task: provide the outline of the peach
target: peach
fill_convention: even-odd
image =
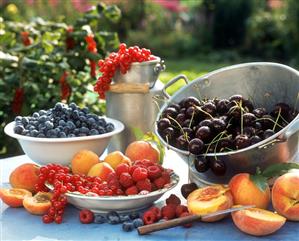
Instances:
[[[23,205],[28,212],[35,215],[42,215],[46,213],[48,213],[47,212],[51,206],[51,199],[53,195],[52,193],[48,192],[39,192],[32,197],[28,197],[24,198],[23,203]]]
[[[91,168],[88,173],[88,176],[96,176],[100,177],[103,181],[105,181],[110,173],[115,172],[114,170],[108,163],[104,162],[99,162],[101,163],[96,164],[93,166]]]
[[[234,224],[242,231],[248,234],[256,236],[262,236],[267,235],[273,233],[282,227],[286,221],[286,219],[278,214],[263,209],[255,208],[252,208],[233,212],[232,217]]]
[[[189,212],[193,214],[199,215],[203,215],[214,212],[231,208],[233,204],[232,196],[228,188],[221,185],[212,185],[214,186],[209,186],[198,189],[189,194],[187,200],[187,204]],[[219,215],[211,218],[203,219],[203,221],[210,222],[218,221],[227,215]]]
[[[266,209],[268,206],[270,202],[270,189],[268,185],[265,190],[261,191],[250,179],[250,175],[247,173],[241,173],[232,177],[232,178],[229,183],[229,186],[234,202],[235,205],[255,205],[255,207]]]
[[[32,193],[25,189],[17,188],[6,189],[4,188],[0,188],[0,197],[4,203],[11,207],[22,207],[23,205],[23,201],[25,197],[31,197],[32,195]]]
[[[289,220],[295,221],[299,221],[299,172],[295,172],[293,173],[287,173],[277,178],[273,185],[272,192],[272,203],[273,207],[279,214],[284,216]]]
[[[123,152],[117,151],[115,151],[110,153],[105,157],[104,162],[105,162],[109,164],[115,170],[118,165],[122,163],[128,163],[126,164],[131,165],[131,160],[122,153]]]
[[[31,192],[31,193],[35,193],[36,191],[35,186],[38,182],[39,168],[40,167],[35,164],[31,163],[26,163],[19,166],[15,169],[13,171],[10,175],[9,177],[9,181],[12,187],[14,188],[18,188],[25,189]]]
[[[91,167],[98,163],[99,163],[99,158],[97,154],[91,151],[87,150],[80,150],[79,152],[75,154],[75,155],[71,161],[71,166],[73,175],[74,174],[82,174],[87,175],[87,174]]]
[[[151,143],[144,141],[137,141],[133,142],[126,148],[125,155],[130,158],[131,161],[133,162],[137,160],[147,159],[151,161],[156,162],[158,163],[160,160],[160,153],[158,149],[154,147]]]

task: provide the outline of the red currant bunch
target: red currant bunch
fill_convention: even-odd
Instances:
[[[143,62],[153,60],[157,58],[151,55],[151,51],[147,49],[136,46],[127,48],[126,44],[122,43],[121,42],[118,52],[112,52],[107,58],[103,60],[99,60],[98,64],[100,68],[100,72],[102,73],[102,76],[98,78],[98,80],[93,89],[99,94],[100,98],[105,99],[105,92],[109,90],[109,86],[116,71],[119,70],[122,74],[126,74],[130,67],[132,63],[137,62]]]

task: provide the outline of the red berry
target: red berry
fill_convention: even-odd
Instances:
[[[184,217],[192,215],[188,212],[185,212],[181,213],[182,214],[178,217]],[[192,223],[188,223],[183,225],[185,228],[189,228],[192,227]]]
[[[161,177],[160,177],[156,179],[155,178],[154,183],[158,189],[162,189],[166,183],[164,179]]]
[[[170,175],[168,172],[164,171],[165,172],[162,172],[161,176],[164,180],[166,185],[167,184],[170,183],[171,180]]]
[[[149,210],[144,213],[142,218],[145,225],[149,224],[153,224],[156,220],[156,214],[152,211]]]
[[[55,222],[55,223],[59,224],[62,223],[62,216],[58,215],[59,216],[56,216],[54,220]]]
[[[121,173],[129,173],[130,166],[129,165],[125,163],[122,163],[118,165],[115,170],[117,176],[120,176]]]
[[[176,207],[177,206],[171,204],[167,205],[161,208],[163,209],[161,209],[162,217],[167,220],[168,220],[172,219],[176,217]]]
[[[157,165],[153,165],[155,166],[150,166],[147,168],[148,172],[148,177],[152,180],[153,180],[161,176],[162,173],[160,169]]]
[[[150,192],[152,191],[152,185],[149,179],[143,179],[145,180],[141,180],[136,183],[136,185],[139,190],[139,191],[146,190]]]
[[[181,204],[181,200],[174,194],[172,194],[166,199],[166,203],[167,205],[172,204],[176,206],[180,205]]]
[[[147,159],[141,159],[143,160],[138,160],[134,162],[134,165],[138,165],[142,166],[147,167],[154,165],[155,163]]]
[[[43,215],[42,219],[43,223],[47,223],[45,224],[52,223],[54,221],[53,217],[46,214],[44,215]]]
[[[176,208],[176,217],[180,217],[181,214],[185,212],[188,212],[188,210],[187,206],[183,205],[178,205]]]
[[[119,176],[119,181],[122,186],[126,188],[127,188],[133,185],[134,183],[134,182],[130,174],[128,173],[121,173],[120,178]]]
[[[140,166],[134,164],[133,166],[130,166],[129,171],[130,174],[132,175],[135,169],[136,169]]]
[[[159,221],[162,217],[161,209],[155,206],[149,209],[149,210],[155,213],[156,215],[156,221]]]
[[[94,215],[92,211],[91,213],[91,211],[87,209],[82,209],[84,210],[81,210],[79,214],[80,220],[81,223],[86,224],[92,223],[94,220]]]
[[[135,182],[136,182],[146,179],[148,175],[148,173],[147,169],[140,167],[136,168],[133,172],[132,177]]]
[[[127,196],[128,195],[134,195],[138,194],[138,190],[136,186],[132,186],[128,188],[127,188],[125,192]]]

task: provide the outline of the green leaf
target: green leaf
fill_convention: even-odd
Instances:
[[[140,128],[136,127],[132,127],[132,130],[137,141],[138,140],[142,140],[144,136],[144,134],[142,130]]]
[[[262,174],[265,178],[270,178],[282,175],[286,173],[290,170],[293,169],[299,169],[299,163],[278,163],[270,166],[263,171]]]
[[[258,175],[250,175],[250,180],[263,192],[265,191],[268,186],[267,179],[267,178],[261,175],[257,174]]]
[[[146,141],[151,142],[155,144],[158,149],[160,153],[160,164],[162,164],[164,159],[165,153],[165,149],[164,145],[160,142],[159,138],[152,132],[148,132],[144,135],[143,140]]]

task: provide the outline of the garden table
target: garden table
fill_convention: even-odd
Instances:
[[[221,221],[213,223],[196,223],[189,229],[178,227],[153,233],[145,236],[139,236],[136,230],[127,233],[122,230],[121,225],[101,224],[81,224],[78,217],[80,212],[72,206],[68,206],[66,209],[63,223],[59,225],[54,223],[50,224],[43,224],[40,217],[29,214],[24,208],[10,208],[0,200],[1,209],[0,224],[0,240],[107,240],[124,240],[128,241],[133,240],[161,241],[168,240],[194,240],[198,241],[215,240],[240,240],[245,241],[264,240],[279,241],[283,240],[290,241],[299,241],[299,222],[287,222],[279,231],[272,235],[263,237],[255,237],[244,234],[236,228],[229,217]],[[180,161],[178,156],[172,151],[168,151],[166,157],[165,166],[173,169],[181,178],[178,186],[170,192],[179,194],[181,185],[187,182],[188,166],[182,161]],[[11,171],[20,164],[27,162],[32,162],[27,156],[24,155],[0,160],[0,179],[1,181],[0,186],[8,186],[8,178]],[[157,204],[161,203],[170,193],[166,193],[158,202]]]

